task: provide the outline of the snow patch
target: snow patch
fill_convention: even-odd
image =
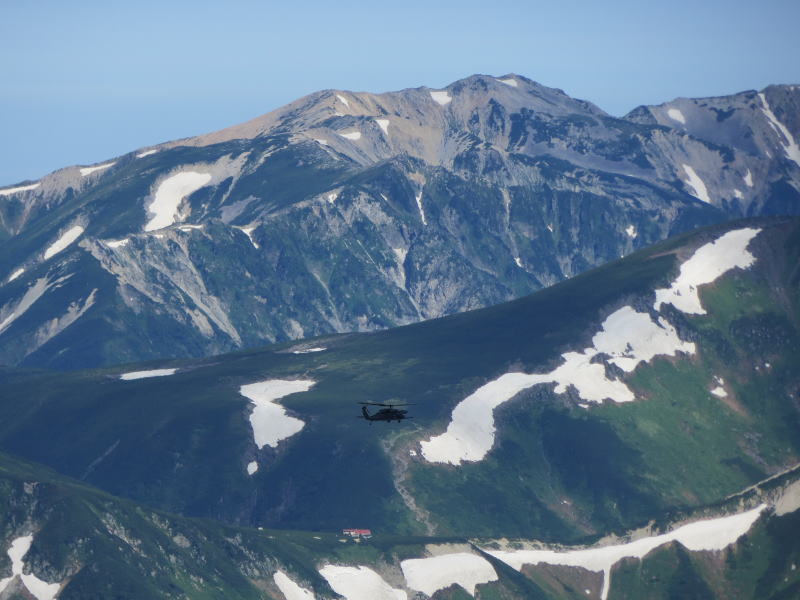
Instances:
[[[136,158],[145,158],[143,157],[149,156],[158,152],[158,149],[152,149],[136,154]]]
[[[682,112],[678,109],[674,108],[667,109],[668,116],[673,120],[682,123],[680,124],[685,124],[686,122],[685,118]]]
[[[702,246],[686,261],[681,266],[679,275],[672,283],[670,287],[655,290],[656,300],[653,308],[658,311],[662,304],[671,304],[687,314],[706,314],[698,295],[698,286],[711,283],[728,271],[734,268],[747,268],[755,262],[755,258],[747,249],[748,244],[762,230],[759,228],[743,228],[727,232],[716,240]]]
[[[0,307],[0,334],[4,332],[13,322],[21,316],[53,286],[58,286],[70,277],[66,276],[51,282],[47,277],[40,278],[31,284],[23,295],[21,299],[16,302],[10,302]]]
[[[383,130],[384,134],[388,135],[388,127],[390,123],[388,119],[375,119],[376,122],[380,127]]]
[[[738,199],[743,199],[744,197],[743,193],[738,189],[734,188],[733,193],[734,193],[734,197]]]
[[[327,350],[327,348],[323,347],[311,347],[313,348],[309,348],[297,350],[292,351],[293,354],[304,354],[320,352]]]
[[[688,178],[687,184],[692,190],[692,195],[707,203],[712,203],[706,187],[702,179],[700,178],[692,167],[686,164],[681,164]]]
[[[117,163],[115,161],[107,163],[90,167],[86,167],[80,168],[80,172],[81,176],[87,176],[95,172],[109,168]]]
[[[11,274],[8,278],[7,282],[10,282],[16,279],[20,276],[25,272],[25,268],[19,268]]]
[[[327,565],[318,571],[325,578],[332,589],[347,600],[407,600],[407,595],[405,591],[393,588],[377,573],[365,566],[351,567],[345,566]]]
[[[7,552],[12,564],[12,576],[0,580],[0,593],[2,593],[11,581],[18,576],[27,590],[32,595],[38,600],[54,600],[61,587],[60,583],[49,584],[42,580],[32,573],[28,574],[23,574],[24,568],[24,563],[23,559],[29,550],[33,540],[33,535],[29,535],[16,538],[12,543]]]
[[[552,233],[554,230],[552,224],[548,224],[547,227],[548,231]]]
[[[710,393],[720,398],[724,398],[727,397],[727,392],[724,387],[724,381],[720,376],[715,376],[715,382],[718,383],[716,387],[710,390]]]
[[[625,233],[632,239],[636,238],[638,234],[635,227],[636,226],[630,225],[625,229]]]
[[[286,600],[315,600],[315,597],[313,593],[301,587],[285,574],[278,569],[273,576],[273,580],[281,592],[284,596]]]
[[[421,219],[423,225],[427,225],[427,222],[422,202],[422,192],[418,193],[415,197]]]
[[[256,461],[252,461],[248,463],[246,468],[248,475],[252,475],[258,471],[258,465]]]
[[[444,106],[451,102],[452,98],[447,91],[430,91],[430,95],[432,99],[440,105]]]
[[[123,247],[127,246],[129,242],[128,238],[117,240],[111,240],[105,241],[105,245],[110,248],[116,248]]]
[[[321,145],[326,146],[328,145],[328,141],[324,139],[318,138],[314,138],[314,142],[315,141]]]
[[[349,110],[349,103],[347,99],[341,95],[340,94],[336,94],[336,96]]]
[[[250,416],[250,420],[256,445],[260,450],[265,444],[275,448],[281,440],[286,439],[300,431],[306,425],[302,420],[288,416],[285,409],[274,401],[295,393],[308,391],[317,382],[310,380],[279,380],[275,379],[241,386],[239,393],[250,400],[254,406]]]
[[[175,222],[179,206],[183,199],[208,184],[212,178],[212,174],[193,171],[184,171],[171,176],[162,181],[159,185],[150,204],[147,208],[148,213],[153,215],[143,229],[147,232],[160,229],[171,225]]]
[[[401,562],[401,568],[409,588],[420,591],[431,596],[437,591],[448,587],[453,584],[458,584],[474,597],[476,585],[498,580],[498,576],[491,564],[483,557],[469,553],[460,553],[446,554],[426,558],[405,560]]]
[[[640,362],[646,362],[659,355],[675,356],[677,352],[695,353],[695,344],[681,341],[673,327],[663,317],[654,323],[649,314],[636,312],[631,306],[625,306],[607,317],[600,330],[592,339],[594,346],[581,352],[567,352],[562,355],[563,362],[551,372],[537,374],[507,373],[479,388],[454,408],[446,432],[420,443],[423,456],[428,461],[457,465],[482,460],[494,444],[495,430],[493,414],[495,408],[508,401],[524,390],[538,384],[555,383],[554,393],[564,393],[572,385],[583,400],[596,403],[608,399],[618,403],[635,401],[636,397],[623,381],[607,378],[606,362],[613,364],[627,372],[632,372]],[[607,361],[592,362],[599,354],[608,355]]]
[[[751,172],[749,168],[743,178],[744,181],[747,186],[752,188],[754,186]]]
[[[688,523],[668,533],[639,539],[625,544],[593,547],[573,550],[554,550],[546,549],[507,551],[484,550],[520,572],[523,565],[549,564],[583,568],[592,571],[603,573],[603,586],[601,596],[603,600],[607,599],[610,590],[612,566],[624,558],[636,558],[641,559],[654,549],[670,542],[678,542],[691,551],[716,551],[721,550],[734,543],[751,528],[766,507],[764,503],[754,509],[738,514]]]
[[[248,238],[251,244],[255,249],[259,249],[259,245],[255,241],[252,235],[252,233],[256,228],[255,224],[254,226],[242,227],[234,227],[244,233]]]
[[[120,375],[120,379],[127,381],[155,377],[169,376],[175,374],[177,370],[176,368],[170,368],[166,369],[159,369],[139,371],[129,372]]]
[[[514,260],[517,266],[521,268],[523,268],[523,265],[520,257],[516,256],[518,257],[514,257]]]
[[[40,183],[38,182],[33,184],[3,189],[0,190],[0,196],[5,196],[35,189],[39,187]]]
[[[325,198],[330,204],[334,204],[337,199],[338,199],[339,193],[337,192],[331,192],[327,194],[326,194]]]
[[[507,78],[505,79],[497,79],[497,81],[504,84],[514,88],[518,87],[518,83],[515,79],[511,78]]]
[[[84,231],[84,227],[76,225],[65,232],[52,244],[44,251],[44,260],[47,260],[56,254],[62,251],[75,241]]]
[[[344,133],[337,134],[340,135],[340,136],[350,140],[359,140],[361,137],[361,132],[357,131],[354,132]]]
[[[785,139],[785,143],[781,144],[783,147],[787,157],[800,167],[800,148],[791,133],[777,118],[770,108],[765,96],[763,93],[758,93],[763,105],[762,111],[767,118],[770,124],[777,133]]]

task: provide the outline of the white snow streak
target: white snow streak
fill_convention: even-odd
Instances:
[[[523,264],[520,257],[516,256],[518,257],[514,257],[514,260],[517,266],[521,268],[523,268]]]
[[[180,203],[185,197],[190,195],[210,182],[212,178],[211,174],[192,171],[184,171],[176,174],[162,181],[159,185],[147,210],[153,216],[145,226],[144,231],[148,232],[172,225],[175,221]]]
[[[259,249],[259,245],[255,241],[252,235],[252,233],[256,228],[255,224],[254,226],[242,227],[235,227],[244,233],[248,238],[250,242],[255,249]]]
[[[117,248],[127,246],[129,242],[128,238],[117,240],[110,240],[105,242],[106,246],[110,248]]]
[[[315,141],[321,145],[326,146],[328,145],[328,141],[324,139],[318,138],[314,138],[314,142]]]
[[[120,379],[126,381],[154,377],[169,376],[174,374],[178,370],[175,368],[170,368],[166,369],[159,369],[139,371],[129,372],[120,375]]]
[[[447,431],[420,444],[423,456],[427,461],[454,464],[482,460],[494,444],[495,430],[493,414],[495,408],[508,401],[524,390],[538,384],[555,383],[554,393],[565,393],[569,386],[574,386],[581,398],[589,402],[601,402],[606,399],[619,403],[635,401],[635,396],[623,381],[607,378],[605,364],[591,361],[600,353],[609,355],[608,363],[614,364],[627,372],[632,372],[640,362],[646,362],[658,355],[674,356],[678,352],[695,353],[695,344],[680,341],[674,328],[663,317],[655,324],[647,313],[639,313],[628,305],[611,314],[604,322],[601,330],[592,339],[594,346],[581,352],[567,352],[562,355],[563,362],[551,372],[538,374],[507,373],[479,388],[455,407]]]
[[[667,112],[668,115],[671,119],[681,123],[681,124],[685,124],[686,122],[685,118],[682,112],[678,109],[674,108],[670,108]]]
[[[256,461],[252,461],[248,463],[246,468],[248,475],[252,475],[257,472],[258,468],[258,465]]]
[[[710,390],[710,393],[720,398],[725,398],[728,394],[724,387],[724,381],[720,376],[715,376],[715,380],[718,386]]]
[[[260,382],[241,386],[239,392],[251,401],[254,406],[250,418],[250,422],[253,429],[254,441],[260,450],[265,444],[275,448],[281,440],[286,439],[300,431],[306,425],[302,420],[288,416],[285,409],[275,402],[281,398],[296,393],[308,391],[316,382],[309,380],[267,380]]]
[[[730,231],[714,241],[702,246],[687,260],[681,266],[679,275],[669,288],[657,289],[654,309],[659,310],[662,304],[671,304],[681,311],[690,314],[707,314],[699,299],[697,286],[711,283],[732,268],[748,268],[756,259],[747,249],[748,244],[762,229],[744,228]]]
[[[422,191],[415,197],[419,212],[423,225],[427,225],[427,222],[422,202]]]
[[[84,232],[84,228],[76,225],[71,228],[62,234],[57,241],[50,245],[44,252],[44,260],[47,260],[56,254],[62,251],[75,241]]]
[[[154,154],[158,152],[158,149],[152,149],[136,154],[136,158],[143,158],[150,155]]]
[[[747,172],[743,178],[744,181],[747,186],[752,188],[754,185],[751,171],[748,168]]]
[[[625,229],[625,233],[632,239],[636,238],[638,234],[635,227],[636,226],[630,225]]]
[[[641,559],[654,549],[670,542],[678,542],[691,551],[716,551],[721,550],[734,543],[743,535],[748,532],[767,505],[763,504],[754,509],[738,514],[688,523],[670,532],[664,534],[640,539],[622,545],[603,546],[563,551],[545,549],[533,550],[503,551],[487,550],[485,551],[520,571],[525,564],[535,565],[541,563],[583,568],[591,571],[602,572],[604,577],[601,597],[606,600],[611,586],[611,571],[613,566],[622,559],[628,557]]]
[[[430,91],[430,95],[432,99],[440,105],[444,106],[451,102],[452,98],[447,91]]]
[[[384,134],[388,135],[388,127],[390,123],[388,119],[375,119],[376,122],[380,127],[383,130]]]
[[[347,99],[341,95],[340,94],[336,94],[336,96],[349,110],[349,103]]]
[[[689,180],[685,183],[692,189],[692,195],[707,203],[712,203],[706,187],[702,179],[700,178],[692,167],[686,164],[681,164]]]
[[[309,348],[297,350],[292,351],[293,354],[304,354],[320,352],[324,351],[328,348],[322,347],[311,347],[313,348]]]
[[[326,565],[319,571],[334,591],[349,600],[407,600],[407,595],[405,591],[393,588],[374,571],[365,566],[351,567],[346,566]]]
[[[39,187],[40,183],[37,182],[33,184],[11,188],[8,188],[0,190],[0,196],[5,196],[35,189]]]
[[[518,87],[518,83],[515,79],[511,78],[506,78],[508,79],[497,79],[498,82],[502,83],[511,87]]]
[[[52,282],[46,277],[38,279],[30,285],[20,300],[15,303],[10,302],[0,308],[0,334],[4,332],[8,327],[12,323],[21,316],[39,299],[44,295],[44,293],[54,285],[58,285],[67,279],[67,277],[63,277]]]
[[[354,131],[356,132],[343,133],[337,134],[340,135],[340,136],[350,140],[359,140],[361,137],[361,132],[359,131]]]
[[[758,93],[763,105],[762,111],[765,115],[773,128],[777,133],[785,139],[785,143],[781,143],[788,158],[800,167],[800,148],[791,133],[777,118],[770,108],[765,96],[763,93]]]
[[[734,188],[733,192],[736,199],[743,199],[744,197],[743,193],[738,189]]]
[[[427,558],[405,560],[400,563],[408,588],[420,591],[431,597],[436,591],[449,587],[453,584],[458,584],[474,597],[476,585],[498,580],[498,576],[491,564],[483,557],[468,552],[439,555]]]
[[[23,559],[29,550],[33,540],[33,535],[18,537],[12,542],[11,546],[7,552],[12,564],[12,576],[0,580],[0,593],[2,593],[11,581],[16,577],[20,578],[25,588],[38,600],[53,600],[59,592],[61,585],[60,583],[49,584],[42,580],[32,573],[28,574],[23,574],[24,570],[24,563]]]
[[[81,176],[86,176],[97,171],[103,170],[108,168],[117,163],[113,162],[110,162],[103,164],[99,165],[90,167],[86,167],[80,168],[80,172]]]
[[[286,600],[315,600],[315,596],[309,591],[301,587],[285,574],[278,569],[273,576],[274,581],[275,583],[283,594]]]
[[[16,279],[20,276],[25,272],[25,268],[19,268],[13,272],[9,277],[7,281],[8,282],[10,282]]]

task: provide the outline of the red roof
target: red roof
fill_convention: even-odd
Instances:
[[[343,533],[346,534],[369,535],[371,535],[371,530],[367,529],[343,529]]]

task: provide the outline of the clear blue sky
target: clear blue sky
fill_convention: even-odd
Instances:
[[[150,144],[207,132],[247,120],[320,88],[336,88],[380,92],[424,85],[438,87],[474,73],[500,74],[515,72],[594,103],[618,116],[638,105],[660,103],[679,96],[721,95],[778,83],[800,83],[800,0],[682,0],[654,1],[408,0],[390,2],[353,0],[219,1],[0,0],[0,186],[37,178],[63,166],[96,162]]]

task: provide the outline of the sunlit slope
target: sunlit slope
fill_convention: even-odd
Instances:
[[[709,504],[800,461],[798,413],[798,264],[800,260],[800,228],[796,219],[747,220],[687,234],[525,298],[491,308],[379,333],[330,337],[199,361],[161,363],[68,374],[6,370],[0,384],[0,446],[114,493],[187,515],[213,517],[242,524],[324,530],[359,527],[404,534],[524,536],[563,541],[634,527],[675,508]],[[703,315],[687,312],[680,270],[708,248],[733,265],[696,288]],[[369,424],[358,418],[360,401],[384,402],[393,399],[413,403],[410,422]],[[455,445],[446,437],[462,402],[487,388],[494,410],[482,406]],[[446,457],[431,450],[443,441],[450,454]],[[462,441],[473,453],[459,455]]]
[[[381,600],[495,598],[511,600],[586,598],[716,598],[788,598],[797,592],[800,580],[796,567],[800,553],[796,530],[800,493],[797,469],[751,488],[723,503],[649,524],[649,528],[579,546],[548,546],[531,539],[479,539],[377,535],[359,541],[338,534],[233,527],[158,511],[99,491],[33,463],[0,453],[0,513],[4,516],[0,530],[0,597],[44,600],[104,598],[226,598],[286,600]]]

